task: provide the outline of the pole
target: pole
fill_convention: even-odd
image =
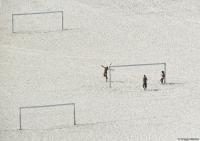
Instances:
[[[109,67],[109,87],[111,88],[112,87],[111,84],[111,67]]]
[[[167,72],[166,67],[166,63],[164,63],[164,67],[165,75],[164,83],[166,84],[166,75],[167,74],[166,70]]]
[[[131,66],[129,67],[134,66],[142,66],[155,65],[161,65],[166,63],[150,63],[148,64],[136,64],[126,65],[122,65],[110,66],[113,67],[128,67]]]
[[[63,10],[62,13],[62,30],[64,30],[64,19]]]
[[[14,17],[12,13],[12,33],[14,33]]]
[[[76,121],[75,108],[75,103],[74,105],[74,125],[76,125]]]
[[[21,106],[19,109],[19,130],[22,130],[21,123]]]
[[[13,15],[19,16],[22,15],[31,15],[44,14],[55,13],[59,13],[64,11],[50,11],[48,12],[40,12],[26,13],[19,13],[17,15],[17,13]]]

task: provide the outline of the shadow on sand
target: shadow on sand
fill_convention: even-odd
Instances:
[[[160,89],[147,89],[144,91],[160,91]]]
[[[167,83],[163,84],[165,85],[183,85],[185,83],[180,83],[169,82]]]
[[[125,81],[111,81],[111,83],[125,83]]]
[[[44,31],[23,31],[13,32],[13,34],[40,34],[49,33],[53,33],[57,32],[57,33],[66,31],[79,29],[81,28],[67,28],[69,29],[64,29],[60,30],[62,29],[58,30],[54,30]]]

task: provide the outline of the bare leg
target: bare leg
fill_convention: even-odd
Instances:
[[[163,78],[160,79],[161,84],[163,84]]]

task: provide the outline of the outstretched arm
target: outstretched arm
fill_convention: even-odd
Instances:
[[[105,68],[102,64],[101,67]]]

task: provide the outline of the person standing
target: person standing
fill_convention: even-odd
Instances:
[[[147,75],[144,75],[143,80],[143,87],[145,91],[147,88],[147,80],[148,80],[146,76]]]
[[[161,84],[164,84],[165,82],[165,72],[163,71],[161,71],[161,79],[160,80]]]

